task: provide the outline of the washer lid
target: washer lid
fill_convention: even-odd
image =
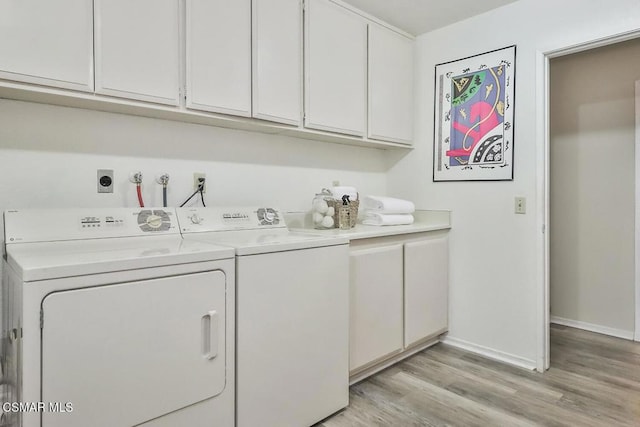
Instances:
[[[22,278],[25,282],[130,270],[233,258],[235,252],[230,248],[194,241],[184,241],[179,235],[175,236],[155,236],[52,242],[27,243],[7,245],[7,262]]]
[[[338,236],[321,236],[291,232],[286,229],[267,229],[263,230],[247,230],[193,233],[184,235],[185,240],[197,240],[214,244],[232,246],[236,251],[236,255],[240,256],[315,248],[320,247],[348,244],[349,240],[347,238]]]

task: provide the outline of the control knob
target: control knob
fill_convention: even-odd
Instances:
[[[200,217],[199,217],[197,213],[195,213],[189,217],[192,223],[197,225],[201,223],[203,219]]]
[[[276,217],[275,213],[271,211],[266,211],[263,216],[264,220],[270,223],[272,223]]]
[[[155,215],[151,214],[153,215],[149,215],[146,219],[146,224],[150,227],[154,229],[160,228],[162,225],[163,221],[161,216]]]

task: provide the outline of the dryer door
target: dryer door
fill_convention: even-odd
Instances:
[[[132,426],[217,395],[225,388],[225,300],[226,284],[224,272],[212,271],[201,273],[51,293],[43,301],[42,362],[42,400],[48,406],[43,415],[43,427]],[[49,409],[47,402],[60,402],[60,406]],[[64,413],[65,405],[71,402],[72,412]]]

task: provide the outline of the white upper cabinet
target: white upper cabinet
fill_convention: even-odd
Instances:
[[[301,0],[253,0],[253,101],[253,117],[293,125],[300,125],[302,116],[302,7]]]
[[[308,0],[306,15],[305,84],[305,127],[361,136],[366,134],[367,24],[364,18],[339,5],[328,0]]]
[[[413,40],[391,30],[376,24],[369,24],[369,64],[368,77],[369,87],[368,110],[369,115],[368,126],[368,138],[404,143],[411,143],[413,139]]]
[[[0,0],[0,95],[6,96],[6,88],[21,88],[8,96],[31,99],[31,94],[48,95],[47,102],[112,109],[116,104],[129,113],[132,106],[142,115],[157,116],[158,107],[125,102],[133,100],[178,107],[163,112],[173,111],[177,120],[191,121],[274,132],[274,126],[263,120],[291,126],[282,133],[315,139],[384,147],[407,147],[413,141],[413,37],[338,0]],[[258,120],[241,120],[203,112],[245,117]],[[78,91],[106,96],[79,96]],[[56,91],[41,86],[71,90]],[[28,83],[15,86],[12,82]]]
[[[82,91],[93,91],[93,0],[60,0],[52,1],[30,0],[0,0],[0,78]]]
[[[187,108],[250,117],[251,113],[251,0],[187,0],[186,33],[186,62]]]
[[[96,49],[95,56],[96,76],[96,93],[172,105],[179,105],[180,81],[180,15],[179,0],[95,0],[95,27]],[[63,20],[57,23],[62,25]]]

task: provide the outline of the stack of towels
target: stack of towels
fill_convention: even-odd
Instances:
[[[341,202],[344,195],[349,196],[349,201],[354,201],[358,199],[358,193],[356,188],[351,186],[332,186],[329,190],[333,198]]]
[[[363,210],[364,216],[363,224],[368,225],[384,226],[389,225],[408,225],[414,222],[413,212],[415,211],[415,206],[412,202],[405,200],[388,197],[376,196],[367,196],[362,198],[361,202],[361,206]]]

